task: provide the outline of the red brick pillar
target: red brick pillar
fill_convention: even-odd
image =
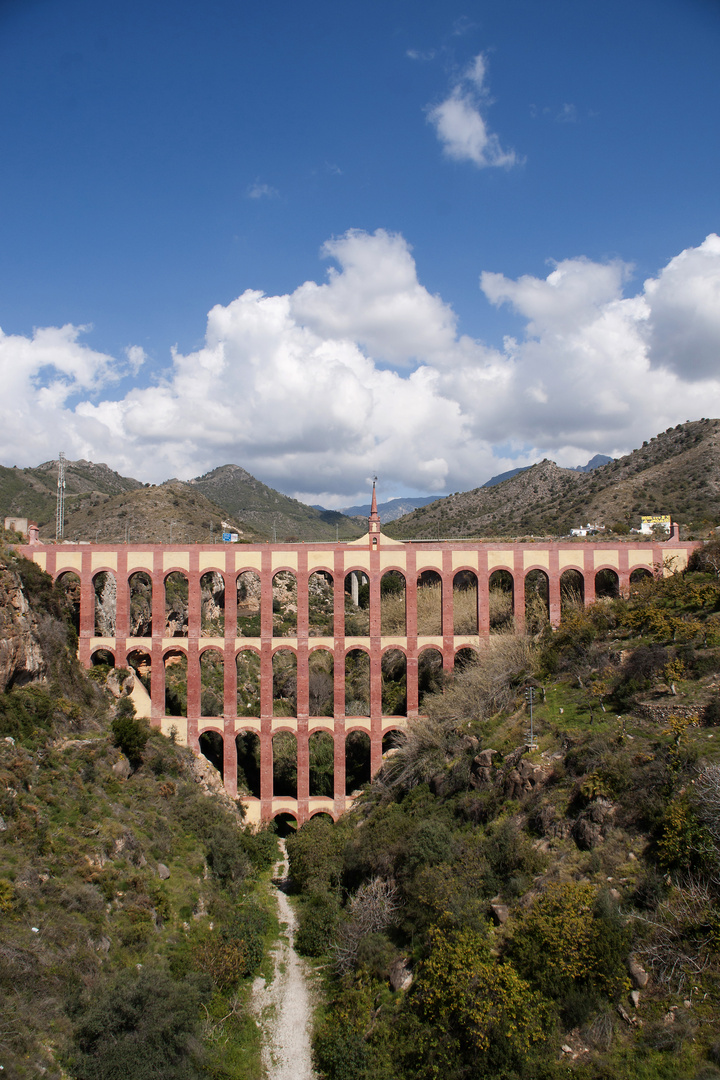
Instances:
[[[515,546],[514,551],[513,574],[513,609],[515,629],[517,634],[524,634],[525,630],[525,583],[524,560],[524,552],[521,547]]]
[[[298,552],[297,573],[297,644],[296,711],[297,719],[296,742],[297,764],[297,794],[298,826],[309,818],[309,622],[309,581],[307,547],[301,546]]]
[[[487,548],[481,547],[478,552],[478,571],[477,575],[478,585],[478,634],[480,638],[489,638],[490,627],[489,620],[489,582],[488,553]]]
[[[344,731],[345,704],[345,643],[344,620],[344,571],[343,552],[341,548],[336,548],[334,554],[334,702],[334,717],[342,719]],[[344,742],[343,744],[343,776],[344,774]],[[335,760],[337,761],[337,751]]]
[[[187,649],[187,705],[188,743],[195,748],[198,744],[198,733],[201,715],[201,675],[199,651],[199,643],[201,628],[201,594],[198,549],[195,547],[190,549],[188,580],[188,626]]]
[[[618,567],[619,587],[620,595],[624,597],[629,596],[630,588],[629,553],[627,544],[620,543],[618,546],[619,552]],[[655,561],[657,551],[653,550],[653,560]]]
[[[334,723],[334,812],[336,817],[344,811],[346,803],[346,770],[345,721],[344,717],[336,716]]]
[[[447,546],[442,553],[442,570],[441,574],[442,602],[443,665],[446,671],[452,671],[454,664],[454,610],[452,550]]]
[[[224,731],[223,738],[223,779],[225,791],[233,798],[237,796],[237,753],[235,739],[234,720],[226,717],[223,724]]]
[[[370,642],[370,708],[371,774],[375,775],[382,763],[382,699],[381,638],[381,578],[379,552],[376,548],[370,552],[369,588],[370,592],[370,624],[369,628]]]
[[[91,640],[95,634],[95,595],[92,577],[91,558],[91,551],[87,549],[82,552],[82,559],[80,575],[81,589],[80,626],[78,653],[81,663],[88,669],[91,665]]]
[[[154,723],[159,727],[161,718],[165,715],[165,676],[163,654],[163,641],[166,617],[165,608],[165,595],[163,561],[163,548],[158,544],[153,552],[152,589],[152,635],[151,658],[151,713]]]
[[[556,629],[559,625],[561,620],[561,597],[560,584],[559,555],[557,545],[551,545],[549,555],[548,585],[549,593],[549,618],[551,626]]]
[[[406,557],[406,658],[407,716],[417,716],[419,707],[418,674],[417,602],[417,569],[416,550],[412,545],[408,545]]]
[[[595,602],[596,598],[595,576],[594,563],[594,549],[588,545],[584,545],[583,556],[583,584],[584,606],[586,607]]]
[[[130,635],[130,603],[127,567],[127,546],[118,550],[117,561],[116,584],[115,642],[115,661],[116,667],[125,667],[127,663],[127,639]]]
[[[270,545],[266,545],[262,552],[260,575],[261,585],[261,664],[260,683],[261,715],[260,719],[261,765],[260,787],[261,799],[261,815],[264,820],[269,820],[272,815],[273,775],[272,741],[273,689],[272,650],[273,646],[272,631],[272,551]]]

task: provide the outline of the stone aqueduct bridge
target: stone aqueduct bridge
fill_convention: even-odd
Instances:
[[[345,735],[354,730],[369,734],[373,774],[381,765],[383,736],[406,725],[406,717],[382,715],[381,659],[386,650],[399,649],[406,656],[407,716],[418,714],[418,658],[429,647],[441,652],[444,671],[452,671],[460,649],[480,650],[489,635],[489,591],[491,574],[501,570],[512,576],[515,629],[524,629],[526,576],[536,569],[547,575],[550,621],[559,624],[562,574],[570,569],[582,574],[585,604],[595,600],[596,575],[605,569],[613,572],[619,593],[627,593],[633,571],[650,571],[671,559],[674,568],[683,568],[696,544],[678,541],[675,526],[668,542],[560,542],[554,543],[398,542],[382,534],[379,521],[373,513],[366,536],[348,543],[298,543],[239,545],[111,545],[95,544],[29,545],[21,550],[56,579],[70,572],[80,577],[79,658],[89,668],[97,651],[111,652],[117,667],[127,666],[129,654],[138,650],[151,656],[150,722],[168,734],[174,725],[178,739],[199,752],[202,733],[215,732],[223,739],[224,784],[229,793],[237,795],[237,734],[254,731],[260,738],[260,798],[244,799],[249,820],[268,820],[282,813],[293,815],[299,824],[321,811],[336,817],[352,802],[345,789]],[[327,649],[334,658],[334,717],[309,715],[309,655],[316,649]],[[316,731],[328,731],[334,740],[334,798],[309,796],[309,736]],[[370,676],[369,717],[345,715],[345,654],[357,648],[369,654]],[[297,739],[297,799],[273,795],[272,736],[279,731],[291,731]],[[279,649],[292,650],[297,658],[297,716],[273,716],[273,656]],[[387,636],[381,635],[381,577],[391,569],[403,575],[406,585],[406,634]],[[419,575],[433,570],[442,582],[442,635],[423,638],[417,631],[417,596]],[[273,577],[280,571],[291,571],[297,582],[297,636],[273,638]],[[209,648],[221,652],[224,662],[224,716],[201,716],[200,656]],[[309,636],[309,577],[320,570],[332,582],[334,601],[334,637]],[[251,650],[260,657],[260,716],[237,716],[236,657],[241,650]],[[245,570],[258,574],[261,590],[260,637],[237,637],[237,579]],[[209,638],[201,635],[201,577],[214,570],[225,582],[224,638]],[[346,577],[356,571],[369,581],[369,634],[363,638],[344,635]],[[187,637],[165,637],[165,578],[178,570],[188,579]],[[130,575],[143,570],[152,580],[152,638],[130,637]],[[460,572],[468,572],[477,578],[477,633],[454,635],[453,583]],[[179,651],[187,655],[187,717],[165,715],[164,658]],[[116,580],[115,637],[96,637],[94,579],[100,572],[111,572]]]

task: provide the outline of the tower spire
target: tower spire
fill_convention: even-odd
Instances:
[[[376,486],[377,476],[373,477],[371,509],[368,521],[368,530],[371,534],[380,532],[380,520],[377,507]]]

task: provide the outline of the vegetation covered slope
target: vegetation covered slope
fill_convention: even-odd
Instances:
[[[192,486],[231,514],[280,541],[293,538],[298,540],[315,541],[342,539],[355,539],[367,531],[366,525],[337,512],[317,509],[284,495],[262,483],[238,465],[225,465],[191,481]]]
[[[158,486],[153,485],[113,496],[94,492],[81,496],[68,505],[64,531],[65,539],[115,543],[171,543],[216,542],[221,539],[223,528],[222,523],[230,515],[191,486],[175,479]],[[230,523],[242,542],[255,542],[269,539],[268,534],[232,517]],[[41,531],[41,539],[55,538],[54,518]]]
[[[584,611],[567,598],[559,631],[545,628],[535,641],[496,634],[475,666],[468,666],[439,694],[426,700],[427,717],[410,723],[406,742],[391,753],[369,791],[338,824],[312,820],[288,844],[300,915],[299,947],[320,960],[327,973],[327,1002],[313,1041],[316,1065],[322,1080],[568,1080],[720,1078],[720,938],[717,931],[720,883],[720,771],[717,724],[720,717],[720,587],[712,553],[688,572],[644,584],[630,599],[603,600]],[[525,691],[533,687],[536,748],[528,748]]]
[[[689,528],[700,531],[716,521],[720,512],[720,420],[703,419],[668,429],[628,455],[587,473],[562,468],[546,460],[492,488],[481,487],[436,501],[387,526],[387,533],[400,539],[465,536],[526,535],[565,535],[573,528],[589,522],[611,528],[639,527],[641,514],[668,514]]]
[[[27,517],[41,525],[55,521],[58,469],[58,461],[49,461],[35,468],[8,468],[0,465],[0,517],[17,515]],[[139,481],[122,476],[105,465],[80,460],[66,462],[66,496],[68,511],[79,497],[92,493],[110,496],[139,489],[143,487]]]
[[[15,584],[42,624],[43,681],[28,681],[27,666],[18,668],[0,700],[0,1060],[4,1077],[25,1079],[41,1076],[79,1080],[224,1077],[245,1080],[260,1076],[257,1028],[246,1007],[250,978],[258,970],[274,918],[259,883],[277,849],[274,834],[247,830],[236,805],[223,794],[210,766],[135,719],[128,697],[112,698],[103,687],[103,670],[90,680],[75,662],[73,630],[65,617],[65,598],[35,565],[5,554],[0,577]]]

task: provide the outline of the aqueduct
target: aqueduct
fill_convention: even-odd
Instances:
[[[87,668],[100,660],[138,672],[138,711],[149,716],[152,724],[215,761],[229,794],[237,795],[239,763],[244,792],[254,786],[254,795],[242,796],[251,822],[289,814],[300,824],[319,812],[338,817],[352,801],[350,766],[345,761],[351,739],[369,744],[368,774],[380,768],[384,747],[422,708],[422,697],[438,671],[449,672],[470,653],[481,649],[491,633],[490,590],[500,582],[517,631],[525,629],[526,592],[541,596],[552,625],[559,624],[564,586],[569,584],[586,605],[602,594],[625,594],[639,575],[656,572],[658,566],[683,568],[696,544],[679,540],[675,526],[667,542],[541,542],[397,541],[383,535],[374,502],[366,536],[351,542],[180,545],[30,544],[20,550],[54,578],[75,582],[80,660]],[[332,794],[311,792],[311,739],[331,738]],[[277,736],[295,739],[296,790],[288,795],[272,772]],[[385,596],[394,594],[394,617],[389,619]]]

